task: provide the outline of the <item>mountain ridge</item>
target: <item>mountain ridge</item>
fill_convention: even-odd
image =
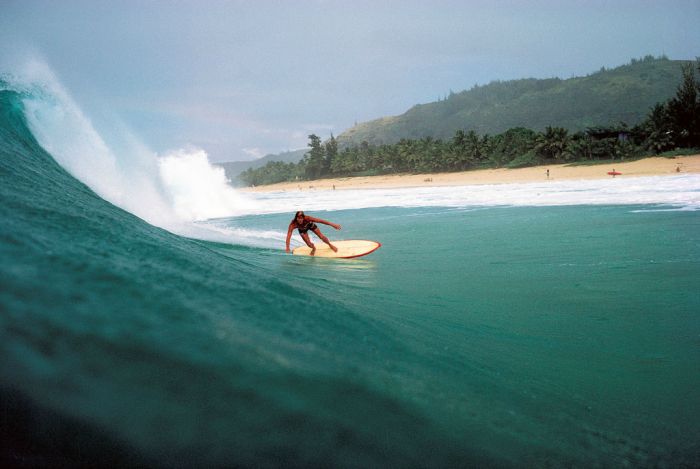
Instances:
[[[512,128],[522,127],[542,132],[547,126],[561,127],[574,132],[590,127],[625,124],[632,126],[642,121],[656,103],[664,102],[675,94],[682,77],[681,65],[692,61],[649,56],[639,59],[632,59],[629,63],[608,69],[604,67],[588,75],[568,78],[526,78],[511,80],[495,80],[485,85],[476,85],[470,89],[450,94],[446,99],[415,105],[402,114],[394,116],[385,116],[357,124],[336,137],[339,148],[359,145],[364,142],[376,145],[396,143],[402,139],[419,139],[427,137],[438,139],[451,139],[457,130],[473,130],[479,134],[497,134]],[[232,181],[247,168],[259,168],[272,161],[279,161],[296,163],[303,158],[308,148],[268,155],[260,159],[246,162],[219,163]]]
[[[364,141],[375,145],[395,143],[403,139],[417,139],[428,137],[439,139],[451,138],[457,130],[473,130],[479,134],[497,134],[516,127],[523,127],[542,132],[547,126],[562,127],[574,132],[594,126],[618,125],[621,121],[631,126],[641,122],[656,103],[665,101],[674,94],[681,79],[681,65],[690,61],[648,57],[633,60],[629,63],[610,69],[603,69],[583,77],[538,79],[531,78],[503,81],[498,80],[450,95],[447,99],[414,106],[401,115],[384,117],[358,124],[338,135],[337,140],[340,147],[358,145]]]

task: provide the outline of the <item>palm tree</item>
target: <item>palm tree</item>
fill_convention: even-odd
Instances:
[[[679,145],[683,147],[691,147],[700,143],[700,105],[700,94],[699,92],[700,84],[696,82],[694,70],[691,64],[682,65],[683,81],[677,91],[676,96],[671,99],[667,104],[668,115],[674,128]],[[700,60],[698,65],[700,68]]]
[[[542,158],[555,160],[568,159],[573,155],[569,150],[570,138],[566,129],[558,127],[547,126],[543,134],[539,135],[536,140],[535,150]]]

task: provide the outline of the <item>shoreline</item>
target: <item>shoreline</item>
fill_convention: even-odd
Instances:
[[[620,173],[616,178],[669,175],[687,173],[700,173],[700,153],[696,155],[669,157],[651,157],[634,161],[580,166],[571,166],[567,164],[553,164],[514,169],[503,168],[470,170],[461,172],[410,174],[398,174],[320,179],[309,181],[286,182],[254,187],[236,188],[243,192],[271,192],[360,189],[399,188],[519,183],[581,179],[598,179],[613,178],[607,173],[613,170]]]

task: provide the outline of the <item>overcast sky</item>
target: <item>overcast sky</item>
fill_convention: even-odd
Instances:
[[[631,58],[665,54],[672,59],[693,59],[700,54],[700,0],[666,1],[398,1],[378,0],[256,1],[0,0],[0,54],[35,55],[45,60],[88,116],[115,115],[155,152],[191,146],[206,150],[212,161],[235,161],[306,147],[310,132],[327,139],[332,131],[336,136],[357,122],[402,113],[412,106],[495,80],[557,77],[566,78],[628,63]]]

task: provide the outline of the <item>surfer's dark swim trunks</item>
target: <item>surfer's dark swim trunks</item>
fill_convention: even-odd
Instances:
[[[305,233],[310,230],[313,231],[317,229],[317,225],[310,221],[306,221],[303,226],[299,226],[297,223],[298,232],[302,234]]]

